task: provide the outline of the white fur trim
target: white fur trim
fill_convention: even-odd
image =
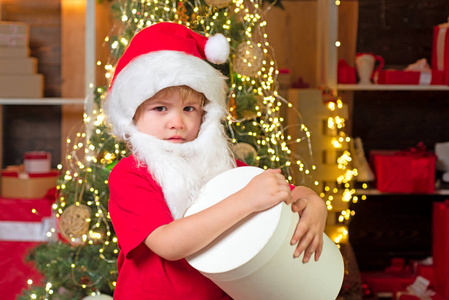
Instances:
[[[229,44],[225,36],[221,34],[217,34],[210,37],[206,43],[204,51],[207,59],[211,62],[216,64],[220,64],[225,62],[229,56],[230,50]]]
[[[133,117],[139,105],[159,91],[167,87],[174,86],[186,85],[199,92],[203,93],[209,101],[213,102],[224,109],[227,89],[225,78],[221,73],[206,62],[194,56],[175,51],[160,51],[142,55],[133,60],[117,75],[102,107],[109,121],[112,125],[113,134],[120,139],[126,139],[129,134],[134,130]]]

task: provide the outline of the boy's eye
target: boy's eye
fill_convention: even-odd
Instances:
[[[157,106],[159,107],[154,107],[153,110],[161,112],[166,110],[166,107],[162,106]]]
[[[195,107],[191,106],[186,106],[184,109],[184,111],[191,112],[195,110]]]

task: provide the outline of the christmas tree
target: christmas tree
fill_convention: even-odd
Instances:
[[[297,184],[309,184],[313,167],[310,156],[300,157],[291,152],[288,144],[301,142],[310,153],[309,134],[304,124],[297,124],[299,138],[292,140],[284,132],[285,122],[282,117],[281,108],[293,109],[289,103],[278,95],[277,69],[273,51],[268,43],[265,31],[264,8],[262,1],[218,0],[159,1],[155,0],[116,1],[112,6],[112,13],[119,23],[105,40],[110,48],[110,59],[104,65],[106,79],[112,76],[115,64],[136,32],[155,23],[168,21],[180,23],[206,36],[221,33],[228,38],[231,48],[229,63],[219,68],[229,79],[228,107],[230,113],[224,125],[233,144],[233,149],[237,158],[249,164],[263,168],[280,168],[288,180]],[[112,295],[117,277],[116,265],[118,253],[117,240],[108,213],[108,178],[110,171],[119,160],[129,154],[124,144],[119,143],[108,134],[101,108],[101,101],[106,96],[107,86],[100,86],[96,88],[95,109],[84,116],[84,127],[76,136],[76,140],[68,140],[67,169],[58,184],[58,198],[53,206],[58,220],[58,228],[49,232],[57,241],[40,245],[29,256],[45,277],[45,282],[31,284],[20,299],[79,299],[99,293]]]

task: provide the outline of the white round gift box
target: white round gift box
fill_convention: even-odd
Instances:
[[[265,300],[269,299],[284,300],[335,300],[343,283],[344,267],[342,256],[336,245],[324,234],[323,238],[324,242],[322,254],[319,261],[314,261],[313,256],[307,264],[302,262],[302,255],[298,258],[292,258],[295,247],[289,244],[299,219],[298,213],[293,213],[288,205],[281,203],[272,208],[248,217],[237,224],[203,250],[187,258],[188,263],[219,286],[235,300]],[[241,167],[232,169],[217,176],[207,183],[200,192],[197,202],[186,211],[186,216],[202,211],[241,189],[263,170],[255,167]]]

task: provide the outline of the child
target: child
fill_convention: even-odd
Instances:
[[[296,247],[293,254],[296,258],[304,251],[303,261],[307,262],[314,253],[316,261],[320,255],[323,242],[322,237],[327,213],[323,200],[307,187],[291,188],[278,170],[268,170],[257,176],[243,189],[210,208],[191,216],[183,218],[186,209],[194,202],[199,191],[204,184],[217,175],[229,169],[243,165],[232,157],[222,123],[225,113],[225,103],[227,86],[223,75],[202,59],[215,63],[224,63],[229,55],[229,46],[222,34],[207,38],[193,32],[181,25],[173,23],[158,23],[142,30],[135,36],[118,63],[103,107],[115,135],[128,143],[133,155],[121,160],[112,170],[109,180],[110,195],[109,212],[117,235],[120,252],[118,262],[119,273],[114,299],[190,299],[201,300],[230,299],[224,292],[188,264],[184,258],[202,249],[225,231],[250,214],[267,209],[283,201],[292,204],[292,210],[301,216],[291,242]]]

